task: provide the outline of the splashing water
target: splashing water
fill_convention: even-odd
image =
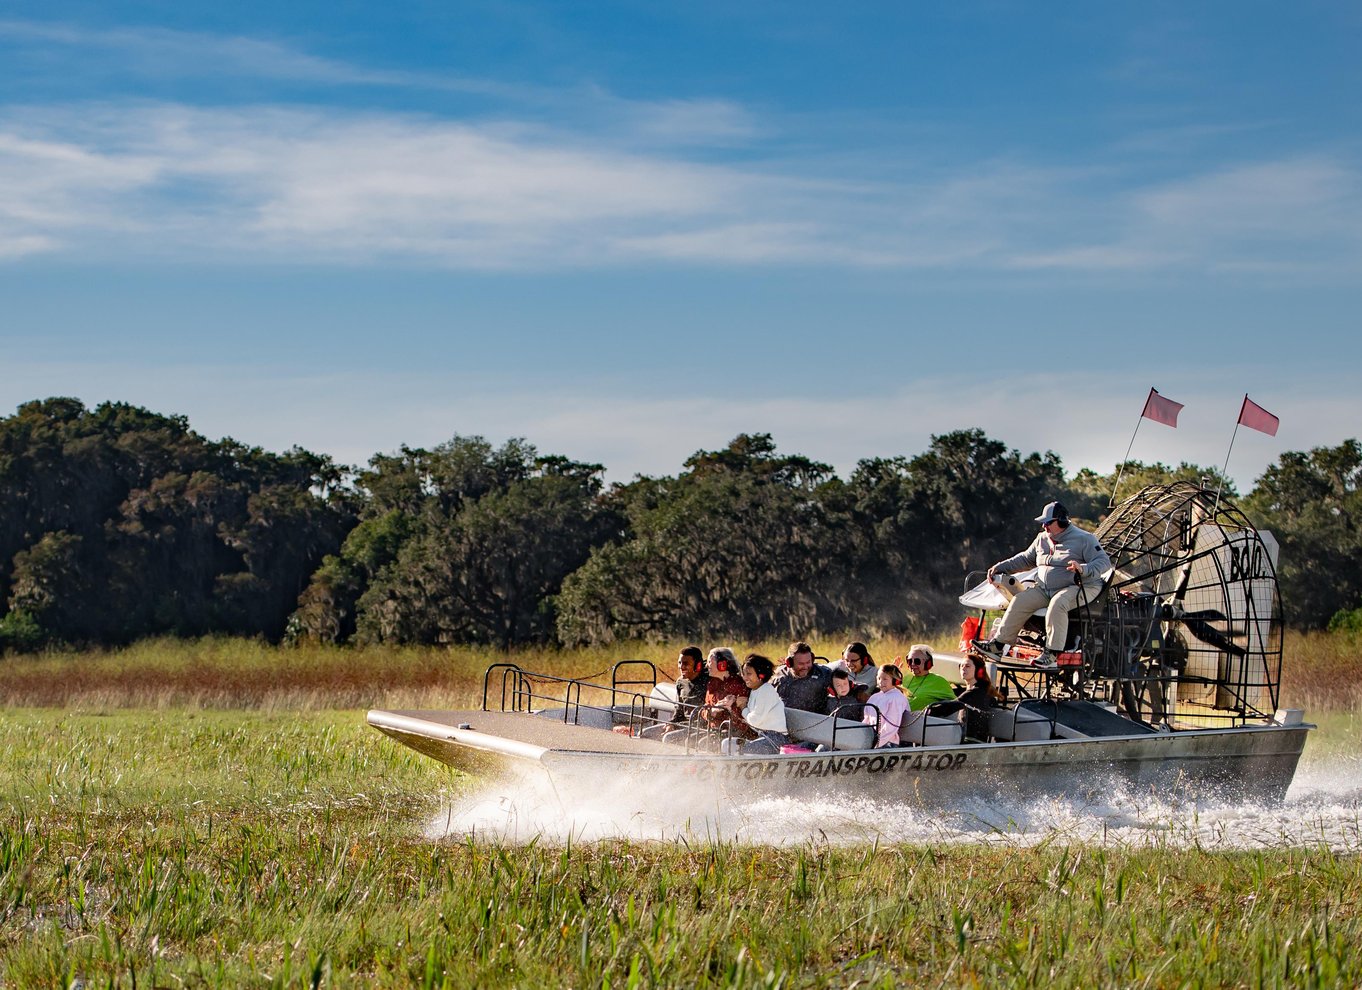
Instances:
[[[774,846],[807,843],[846,845],[912,840],[931,843],[974,833],[980,841],[1023,847],[1052,842],[1131,847],[1171,846],[1223,850],[1299,847],[1326,848],[1342,852],[1362,852],[1362,758],[1350,755],[1302,766],[1284,803],[1261,805],[1205,799],[1168,799],[1149,794],[1107,793],[1100,800],[1050,797],[1005,802],[975,798],[932,810],[864,799],[768,797],[737,804],[706,787],[682,791],[674,780],[656,782],[653,793],[640,793],[640,781],[629,781],[627,794],[602,786],[587,794],[560,794],[542,774],[500,781],[447,804],[430,820],[425,833],[432,840],[467,839],[514,843],[588,841],[611,838],[660,841],[733,841]]]

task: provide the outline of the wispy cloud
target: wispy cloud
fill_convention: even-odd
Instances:
[[[83,58],[102,58],[123,73],[161,78],[221,79],[225,76],[338,85],[423,88],[505,96],[525,96],[534,91],[481,79],[454,75],[368,68],[303,52],[279,41],[151,27],[129,27],[99,30],[59,23],[8,20],[0,22],[0,42],[73,50]]]
[[[1201,271],[1260,271],[1310,273],[1321,275],[1356,273],[1362,266],[1362,174],[1354,164],[1321,155],[1221,166],[1201,174],[1165,181],[1117,194],[1114,198],[1121,205],[1104,239],[1021,254],[1013,262],[1017,267],[1128,270],[1182,266]]]
[[[40,255],[292,263],[403,264],[460,269],[532,270],[625,265],[808,266],[974,271],[1141,272],[1173,267],[1198,272],[1273,271],[1282,277],[1355,276],[1362,267],[1362,167],[1342,153],[1288,153],[1255,162],[1198,157],[1193,165],[1166,154],[1147,173],[1115,144],[1113,165],[1010,157],[897,165],[891,170],[867,164],[875,153],[850,149],[836,161],[801,156],[782,142],[778,124],[733,101],[715,98],[631,100],[590,84],[551,90],[482,79],[358,66],[302,52],[280,41],[151,28],[95,30],[72,25],[0,20],[0,43],[102,58],[126,71],[203,79],[233,76],[344,86],[447,89],[486,96],[478,111],[442,116],[283,103],[208,107],[114,97],[95,103],[0,107],[0,260]]]
[[[14,257],[33,252],[351,263],[387,260],[457,268],[540,268],[612,265],[642,261],[758,265],[795,263],[855,266],[1139,270],[1175,264],[1205,271],[1253,265],[1310,270],[1356,270],[1362,238],[1362,179],[1353,163],[1321,156],[1238,165],[1122,190],[1105,173],[985,161],[898,182],[853,182],[741,162],[701,161],[672,149],[630,150],[577,133],[524,124],[464,122],[422,116],[271,107],[204,109],[187,106],[115,104],[0,112],[0,255]]]
[[[63,75],[76,76],[99,68],[107,75],[164,80],[203,80],[218,84],[233,79],[320,86],[455,93],[485,98],[480,105],[486,114],[508,114],[507,108],[543,112],[649,144],[722,143],[750,138],[759,129],[746,109],[733,101],[711,98],[630,99],[587,80],[575,85],[544,86],[441,71],[381,68],[318,56],[277,40],[150,27],[97,29],[52,22],[0,20],[0,46],[41,52],[43,64],[60,66]]]

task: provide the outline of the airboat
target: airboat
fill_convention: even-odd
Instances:
[[[900,747],[875,749],[876,725],[787,709],[795,745],[775,755],[746,755],[722,744],[731,727],[710,728],[702,708],[689,713],[664,743],[646,730],[672,718],[675,696],[649,660],[625,660],[594,678],[557,677],[498,662],[484,673],[481,708],[462,711],[369,711],[367,723],[415,750],[473,774],[542,773],[557,790],[655,802],[660,792],[679,801],[766,796],[851,796],[937,807],[967,797],[1082,797],[1141,792],[1165,799],[1212,797],[1234,801],[1281,802],[1290,786],[1310,728],[1300,710],[1278,707],[1283,640],[1275,541],[1214,490],[1185,482],[1147,488],[1115,507],[1095,533],[1114,564],[1098,596],[1072,614],[1068,644],[1057,669],[1032,667],[1043,635],[1043,617],[1035,617],[1008,655],[991,659],[995,683],[1005,688],[1008,703],[986,713],[986,735],[966,737],[966,720],[917,712],[900,730]],[[969,581],[961,604],[974,611],[961,629],[978,628],[1006,604],[1006,588]],[[967,660],[972,643],[962,634],[961,655],[936,657],[939,674]]]

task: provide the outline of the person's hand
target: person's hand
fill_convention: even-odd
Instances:
[[[1066,566],[1068,571],[1076,574],[1082,571],[1084,565],[1077,561],[1069,561]]]
[[[995,580],[997,573],[996,566],[989,566],[987,573],[987,579],[991,581]]]

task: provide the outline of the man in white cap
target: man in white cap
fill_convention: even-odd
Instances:
[[[983,652],[999,655],[1013,641],[1027,619],[1039,609],[1046,609],[1046,648],[1033,666],[1052,669],[1057,667],[1057,654],[1063,651],[1068,631],[1069,613],[1079,602],[1093,600],[1100,590],[1103,577],[1112,567],[1110,559],[1095,537],[1070,522],[1066,508],[1058,501],[1047,504],[1037,520],[1043,530],[1028,548],[1019,554],[994,564],[988,570],[988,578],[1038,567],[1037,584],[1021,591],[1010,602],[995,640],[975,643]]]

